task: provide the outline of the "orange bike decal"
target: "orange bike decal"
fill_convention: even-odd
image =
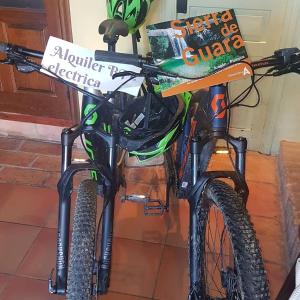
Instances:
[[[212,110],[213,110],[215,114],[217,114],[215,118],[219,119],[223,119],[225,116],[225,110],[221,111],[221,109],[219,109],[218,102],[221,101],[220,104],[221,108],[224,109],[226,105],[224,99],[225,94],[216,94],[212,100],[211,104]]]

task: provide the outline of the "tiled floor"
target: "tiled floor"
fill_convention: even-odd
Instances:
[[[57,213],[57,198],[55,189],[59,175],[59,159],[60,149],[58,145],[0,137],[0,300],[29,300],[63,299],[57,296],[47,294],[47,279],[55,260],[56,223]],[[133,203],[116,203],[114,240],[113,247],[113,264],[110,293],[100,299],[113,300],[140,300],[144,299],[177,300],[186,299],[188,284],[187,249],[188,215],[188,205],[184,200],[172,201],[170,212],[160,217],[143,217],[143,207]],[[274,299],[285,277],[285,258],[276,173],[275,158],[249,152],[247,177],[250,191],[248,206],[261,246],[271,286],[272,299]],[[144,169],[129,169],[126,177],[130,183],[128,189],[139,193],[146,191],[155,195],[163,193],[162,185],[158,185],[163,179],[163,171],[157,167]],[[212,168],[226,168],[231,167],[225,156],[213,157]],[[81,158],[85,155],[76,150],[74,157]],[[77,184],[82,178],[83,174],[76,177]]]

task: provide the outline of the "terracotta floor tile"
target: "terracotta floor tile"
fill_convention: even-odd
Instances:
[[[187,299],[189,284],[188,259],[188,253],[187,249],[178,248],[174,247],[166,246],[164,250],[157,280],[154,297],[155,299],[168,300],[180,300]]]
[[[23,144],[20,149],[21,151],[34,153],[38,154],[53,155],[61,155],[61,146],[62,145],[53,143],[36,141],[30,140],[25,140]]]
[[[49,176],[47,178],[43,183],[43,186],[48,188],[57,189],[57,184],[61,176],[59,172],[48,172]]]
[[[112,273],[110,289],[112,291],[139,296],[142,296],[151,298],[154,290],[156,278],[162,253],[162,246],[157,244],[116,238],[113,244]]]
[[[2,294],[0,296],[0,300],[57,300],[61,300],[62,298],[61,296],[53,295],[48,294],[48,282],[44,281],[27,278],[19,277],[14,277],[6,287]]]
[[[286,278],[287,274],[287,272],[284,266],[270,263],[266,263],[265,266],[270,283],[270,286],[271,300],[275,300],[277,296],[278,292],[279,292]]]
[[[0,222],[0,273],[7,273],[11,274],[15,272],[18,266],[31,246],[40,231],[40,228],[30,226],[15,224]]]
[[[126,185],[126,190],[125,192],[123,188],[121,193],[126,192],[126,195],[131,195],[133,194],[138,195],[142,195],[149,196],[150,194],[151,189],[151,185],[145,183],[135,182],[126,182],[127,186]]]
[[[40,155],[35,161],[32,166],[34,168],[40,169],[48,171],[56,172],[60,172],[61,164],[61,158],[57,156]]]
[[[284,236],[282,231],[281,222],[277,219],[272,218],[256,217],[252,217],[251,219],[254,224],[254,227],[256,231],[257,238],[259,241],[262,252],[263,258],[265,262],[273,262],[277,264],[281,264],[284,265],[286,261],[284,242]]]
[[[115,220],[114,235],[117,237],[127,238],[136,240],[147,241],[151,242],[160,243],[164,242],[167,233],[168,223],[168,217],[166,213],[162,216],[144,216],[144,205],[130,202],[120,203],[120,201],[116,201],[115,214]]]
[[[85,150],[77,148],[73,148],[72,153],[72,157],[73,161],[75,159],[88,159],[88,155],[87,154],[85,151]]]
[[[56,241],[57,233],[55,229],[42,229],[27,254],[18,268],[16,274],[21,276],[47,280],[52,269],[55,265],[56,249]]]
[[[247,180],[251,180],[260,182],[277,184],[276,161],[276,156],[269,156],[261,154],[257,152],[250,151],[247,153],[246,170],[246,176]],[[232,170],[233,168],[230,160],[228,155],[220,154],[213,154],[210,164],[210,169],[219,170]],[[234,155],[233,158],[234,161]]]
[[[248,181],[249,191],[249,198],[247,203],[247,207],[250,215],[257,216],[262,216],[267,217],[276,218],[280,219],[281,213],[279,203],[279,198],[278,191],[276,186],[272,184],[257,182],[252,181]]]
[[[171,201],[169,214],[170,222],[166,242],[169,245],[180,247],[188,247],[189,213],[189,203],[185,200],[175,200]]]
[[[0,184],[0,190],[1,198],[4,200],[1,206],[0,215],[0,221],[4,221],[9,222],[39,226],[44,226],[49,215],[55,210],[55,206],[57,202],[57,195],[55,191],[50,189],[38,188],[31,187],[27,186],[7,184]]]
[[[22,139],[11,138],[7,137],[0,137],[0,149],[7,150],[17,150],[20,146],[23,141]]]
[[[280,264],[284,264],[286,260],[286,258],[284,248],[284,244],[282,240],[271,239],[267,239],[267,237],[265,236],[257,235],[257,239],[259,240],[259,244],[262,251],[262,255],[265,262],[268,262]]]
[[[42,186],[44,182],[48,177],[49,176],[48,172],[45,171],[28,169],[11,167],[6,167],[0,171],[0,182],[5,182],[17,184],[23,184],[37,186]]]
[[[256,232],[256,234],[261,236],[267,239],[273,240],[274,239],[283,240],[282,224],[281,223],[280,219],[276,218],[270,218],[253,216],[252,215],[251,220],[254,225],[254,228]]]
[[[150,198],[153,199],[157,199],[161,200],[165,205],[166,201],[166,184],[165,184],[161,181],[157,181],[155,185],[151,185],[150,194]],[[170,201],[173,199],[172,194],[170,196]]]
[[[154,176],[155,172],[152,167],[140,168],[135,168],[129,167],[131,168],[126,168],[125,171],[126,181],[138,182],[140,183],[151,184],[153,176]]]
[[[131,295],[120,294],[120,293],[109,292],[108,294],[102,296],[101,294],[100,298],[104,300],[146,300],[151,298],[139,297]]]
[[[229,158],[227,154],[213,154],[210,161],[209,166],[209,170],[232,170],[233,168]]]
[[[0,164],[6,165],[10,165],[17,166],[27,167],[34,161],[37,156],[36,154],[23,152],[17,151],[0,150]]]
[[[270,183],[277,184],[277,172],[276,157],[274,156],[269,156],[265,155],[255,152],[249,151],[247,155],[246,172],[246,178],[249,180],[257,181],[266,183]]]
[[[0,274],[0,297],[1,295],[1,294],[11,279],[12,276],[5,274]]]

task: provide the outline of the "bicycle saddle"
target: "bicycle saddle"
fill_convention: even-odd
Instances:
[[[99,26],[99,34],[103,34],[104,35],[103,40],[105,43],[112,44],[116,43],[120,35],[126,37],[129,33],[128,25],[122,20],[114,19],[107,19],[102,22]]]

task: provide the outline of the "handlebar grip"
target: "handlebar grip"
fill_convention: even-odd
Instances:
[[[133,65],[139,67],[141,66],[141,60],[139,56],[138,55],[123,53],[112,52],[100,50],[96,50],[95,53],[95,60],[98,61],[110,62],[115,63],[128,64]]]
[[[7,43],[1,42],[0,43],[0,52],[2,52],[6,53],[6,51],[7,51],[9,47]]]

